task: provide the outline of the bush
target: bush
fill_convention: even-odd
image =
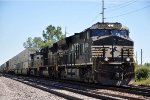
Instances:
[[[137,69],[135,73],[136,76],[136,80],[144,80],[148,78],[149,76],[149,70],[146,68],[139,68],[141,69]]]
[[[146,63],[144,64],[146,67],[150,67],[150,63]]]

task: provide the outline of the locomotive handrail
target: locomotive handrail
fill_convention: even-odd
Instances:
[[[95,69],[96,63],[96,59],[98,58],[99,54],[98,52],[101,48],[98,50],[97,48],[96,57],[93,57],[93,62],[92,67],[93,69],[92,73],[94,73],[94,72],[96,68]]]

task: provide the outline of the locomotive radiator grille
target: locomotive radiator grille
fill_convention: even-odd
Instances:
[[[131,60],[132,61],[133,61],[133,57],[134,55],[133,51],[134,51],[132,46],[114,46],[112,49],[112,46],[91,46],[91,50],[92,58],[103,58],[104,61],[104,58],[108,58],[110,62],[111,61],[117,61],[121,62],[127,60],[125,59],[129,57]]]

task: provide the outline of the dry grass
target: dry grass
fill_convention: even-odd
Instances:
[[[144,80],[142,80],[134,82],[134,84],[141,85],[146,85],[150,86],[150,76],[148,79]]]

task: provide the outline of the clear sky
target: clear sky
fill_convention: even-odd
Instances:
[[[80,32],[89,27],[93,24],[99,21],[101,22],[101,15],[98,13],[101,13],[101,0],[0,0],[0,65],[14,56],[19,53],[23,50],[23,42],[29,37],[42,36],[42,32],[47,26],[51,24],[57,26],[62,26],[63,32],[66,26],[68,32],[67,36],[74,34],[76,32]],[[143,62],[150,62],[150,31],[149,33],[150,25],[150,0],[105,0],[105,8],[106,6],[105,14],[106,22],[119,22],[129,27],[130,31],[130,35],[135,43],[135,53],[137,51],[139,63],[140,61],[140,49],[143,49]]]

